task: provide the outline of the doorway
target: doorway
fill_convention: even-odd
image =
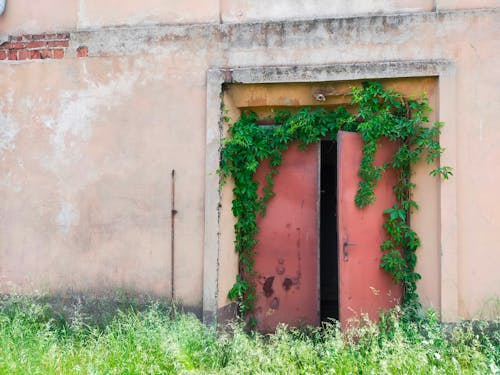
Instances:
[[[338,71],[346,72],[345,67],[337,70],[326,67],[288,67],[287,74],[275,75],[274,68],[264,67],[255,68],[262,75],[240,83],[233,83],[233,77],[227,69],[211,71],[207,101],[212,109],[207,116],[207,134],[220,134],[220,107],[213,102],[223,102],[228,116],[234,119],[239,117],[242,111],[254,111],[262,118],[267,118],[270,108],[281,109],[318,106],[318,102],[311,93],[319,92],[345,92],[358,83],[347,79],[360,79],[359,70],[370,73],[367,78],[384,79],[384,87],[393,89],[409,97],[417,97],[424,91],[428,94],[431,108],[439,108],[438,97],[447,92],[454,77],[447,64],[437,68],[435,62],[400,62],[388,69],[383,63],[365,64],[354,70],[355,63],[340,81]],[[366,233],[368,228],[381,230],[381,211],[393,204],[379,200],[381,196],[392,192],[392,184],[379,182],[376,195],[378,208],[371,206],[364,209],[365,216],[354,206],[354,202],[361,151],[358,151],[352,165],[346,165],[343,169],[350,182],[356,183],[349,189],[342,177],[337,180],[338,190],[346,192],[337,202],[337,218],[363,219],[358,223],[346,226],[335,232],[339,241],[338,263],[330,259],[328,263],[339,266],[337,272],[325,264],[320,275],[320,261],[316,258],[317,275],[301,275],[301,291],[303,281],[310,278],[314,280],[314,289],[308,287],[307,292],[313,296],[306,302],[297,300],[297,284],[289,289],[288,296],[296,300],[294,308],[285,307],[281,298],[279,305],[285,319],[272,320],[277,304],[262,305],[262,320],[268,320],[271,327],[276,320],[292,324],[305,315],[294,311],[308,305],[311,311],[309,322],[335,314],[326,310],[327,297],[323,296],[323,305],[320,309],[321,291],[326,291],[325,285],[321,286],[321,275],[337,276],[339,288],[338,316],[347,319],[356,311],[374,311],[377,317],[378,307],[386,304],[372,301],[376,292],[381,297],[391,292],[391,301],[395,300],[394,285],[389,277],[390,290],[383,290],[372,282],[367,270],[380,273],[380,238],[373,240]],[[221,311],[233,311],[234,307],[226,297],[238,273],[238,255],[234,250],[234,217],[231,210],[234,186],[226,184],[220,192],[218,176],[214,174],[207,176],[205,203],[205,238],[206,244],[203,289],[205,318],[209,320]],[[426,168],[416,168],[414,180],[417,185],[426,187],[415,192],[416,201],[423,201],[422,210],[412,218],[412,224],[422,237],[424,257],[419,257],[419,272],[424,276],[419,287],[422,294],[434,306],[440,306],[439,281],[440,258],[438,250],[440,232],[439,198],[444,191],[453,191],[453,184],[438,184],[429,176]],[[314,213],[307,218],[318,226],[314,228],[314,237],[320,240],[320,184],[320,151],[315,147],[317,160],[312,153],[307,155],[308,166],[303,169],[308,173],[317,172],[319,176],[307,176],[315,188]],[[276,195],[270,202],[280,212],[280,200],[287,208],[293,200],[285,197],[290,186],[296,186],[297,176],[281,168],[275,188]],[[207,170],[216,170],[219,166],[219,143],[208,137],[206,153],[207,159]],[[262,250],[268,252],[273,249],[293,249],[293,244],[283,243],[276,236],[265,246],[265,240],[261,238]],[[325,106],[348,105],[349,96],[326,96]],[[367,282],[368,293],[348,292],[352,284],[348,280]],[[362,256],[372,264],[360,267],[361,276],[352,270],[344,270],[345,266],[357,266],[357,256]],[[262,269],[262,275],[268,279],[276,269],[282,270],[280,263],[270,262],[269,269]],[[407,72],[412,78],[389,79],[395,70]],[[257,282],[257,299],[265,301],[264,284]],[[446,90],[438,90],[438,80],[434,72],[439,69]],[[274,278],[273,291],[281,290],[282,281],[280,274]],[[248,67],[241,70],[236,68],[230,72],[248,77]],[[292,278],[283,274],[294,282],[297,278],[297,270],[287,264],[286,270],[293,270]],[[268,230],[268,223],[275,220],[264,220],[260,224],[261,233]],[[436,121],[441,110],[431,113],[430,122]],[[365,244],[370,244],[374,251],[373,255],[367,253]],[[455,133],[449,132],[445,140],[449,143]],[[368,212],[376,214],[375,220],[367,219]],[[345,145],[343,152],[358,145]],[[448,204],[453,200],[446,200],[446,212],[450,212]],[[288,213],[282,213],[275,216],[287,218]],[[313,257],[315,253],[312,249],[306,258]],[[357,306],[345,302],[360,301]],[[337,139],[337,147],[341,148],[342,141]],[[335,157],[335,146],[329,155]],[[316,244],[317,253],[319,257],[320,244]],[[313,82],[303,82],[305,76]],[[341,152],[337,161],[342,164]],[[451,228],[447,220],[444,228]],[[446,114],[453,113],[446,107]],[[291,237],[296,239],[295,233],[290,233]],[[323,232],[328,225],[322,224]],[[357,233],[357,228],[362,229],[362,233]],[[327,256],[323,248],[323,259]],[[285,165],[288,156],[284,155]],[[269,301],[274,301],[274,295]]]
[[[339,318],[338,251],[337,210],[337,142],[326,140],[321,142],[320,151],[320,226],[320,307],[320,317],[321,321],[326,321]]]

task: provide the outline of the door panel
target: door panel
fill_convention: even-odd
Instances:
[[[394,284],[390,275],[379,268],[382,252],[379,247],[387,238],[385,231],[382,226],[385,221],[383,211],[395,204],[395,198],[392,188],[397,180],[397,175],[394,170],[388,169],[378,183],[375,190],[376,200],[373,204],[361,209],[355,205],[354,200],[358,186],[359,178],[358,173],[361,160],[363,144],[360,133],[338,132],[338,139],[338,252],[339,274],[339,318],[344,328],[350,318],[358,318],[363,314],[367,314],[373,320],[377,320],[379,310],[393,307],[400,301],[402,293],[401,286]],[[381,165],[385,162],[392,160],[392,156],[399,146],[394,142],[383,140],[379,145],[375,160],[375,165]]]
[[[300,150],[294,142],[283,155],[283,161],[275,180],[274,190],[277,195],[268,202],[267,215],[258,219],[259,232],[257,236],[258,243],[255,249],[255,270],[257,274],[255,282],[257,295],[255,315],[258,321],[257,329],[262,332],[272,332],[278,323],[283,322],[293,326],[304,324],[319,325],[318,230],[318,144],[310,145],[306,151]],[[265,162],[257,169],[256,178],[262,188],[268,168]]]

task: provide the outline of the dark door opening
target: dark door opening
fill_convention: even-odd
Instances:
[[[337,221],[337,143],[334,141],[321,141],[320,176],[320,285],[320,306],[321,320],[325,322],[328,318],[339,319],[339,297],[338,262],[338,244]]]

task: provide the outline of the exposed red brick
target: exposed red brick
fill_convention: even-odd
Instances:
[[[54,58],[53,57],[53,50],[46,49],[42,49],[41,51],[40,49],[40,54],[42,59]]]
[[[58,39],[69,39],[69,34],[67,33],[58,33],[56,34],[48,34],[36,35],[37,39],[53,40]],[[40,38],[41,37],[43,38]]]
[[[47,46],[47,42],[39,41],[30,41],[32,42],[25,43],[27,49],[28,48],[40,48],[45,47]]]
[[[31,50],[30,53],[30,59],[39,59],[41,58],[40,51],[38,50]]]
[[[77,50],[77,56],[80,57],[87,57],[88,55],[88,47],[84,46],[79,46]]]
[[[25,60],[30,58],[30,54],[28,50],[19,50],[18,53],[18,60]]]
[[[27,34],[19,36],[11,36],[8,41],[0,44],[0,60],[18,60],[41,59],[62,59],[65,55],[65,50],[69,45],[70,33],[58,33],[48,34],[44,33],[42,34]],[[88,51],[87,47],[83,46],[78,49],[78,56],[83,57],[88,55]]]
[[[51,41],[47,42],[48,47],[68,47],[69,45],[69,41],[67,40],[65,41]]]
[[[64,56],[64,49],[54,49],[53,51],[54,59],[62,59]]]
[[[46,38],[46,35],[44,34],[39,34],[37,35],[31,35],[31,40],[42,40]]]
[[[11,42],[6,45],[5,44],[5,48],[10,49],[21,49],[25,47],[26,46],[22,43],[20,42]]]
[[[62,40],[71,38],[69,33],[56,33],[54,34],[42,34],[26,35],[23,37],[28,38],[31,40]]]

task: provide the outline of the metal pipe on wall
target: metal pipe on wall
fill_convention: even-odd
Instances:
[[[6,0],[0,0],[0,16],[4,14],[6,6]]]
[[[171,174],[171,260],[170,264],[171,268],[171,275],[170,273],[171,278],[170,282],[171,292],[171,299],[173,303],[175,296],[175,285],[174,287],[175,277],[174,273],[175,271],[175,263],[174,265],[175,257],[175,215],[177,214],[177,210],[175,208],[175,171],[176,170],[172,169]]]

